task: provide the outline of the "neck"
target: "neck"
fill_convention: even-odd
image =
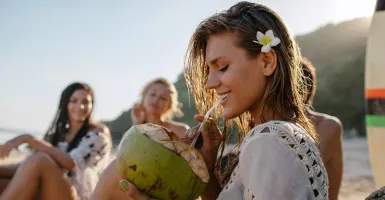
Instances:
[[[250,109],[249,111],[253,120],[254,124],[257,125],[270,121],[275,120],[282,120],[282,118],[274,113],[272,109],[270,108],[265,108],[262,114],[262,109],[260,105],[257,105],[259,106],[253,109]],[[263,119],[262,117],[263,115]],[[264,118],[264,122],[263,120]]]
[[[82,126],[84,122],[82,121],[74,121],[70,122],[70,127],[68,131],[68,134],[73,135],[71,134],[76,134],[80,129]]]
[[[162,121],[160,117],[161,116],[149,115],[146,117],[146,123],[150,123],[160,125],[162,125],[163,122]]]

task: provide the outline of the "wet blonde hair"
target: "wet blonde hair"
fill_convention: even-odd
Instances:
[[[304,90],[302,74],[302,70],[300,67],[300,52],[296,43],[289,33],[282,19],[274,11],[267,7],[259,4],[247,2],[239,2],[227,10],[213,15],[199,24],[190,41],[186,55],[185,64],[185,77],[189,87],[195,98],[196,105],[199,113],[204,113],[209,109],[218,98],[214,90],[209,90],[205,89],[205,85],[208,79],[208,69],[205,58],[207,42],[211,36],[228,32],[235,34],[235,44],[239,47],[245,49],[249,57],[253,58],[259,55],[261,51],[262,45],[254,43],[258,31],[264,33],[268,30],[272,30],[276,37],[280,38],[281,43],[273,48],[277,55],[277,66],[273,74],[267,78],[267,85],[262,102],[261,121],[266,122],[265,118],[263,114],[265,109],[272,109],[275,115],[286,121],[292,121],[296,122],[306,129],[310,136],[316,140],[316,136],[313,125],[307,117],[305,113],[304,94],[300,91]],[[234,121],[240,131],[237,138],[239,144],[242,142],[244,137],[254,124],[249,113],[246,112],[233,120],[225,120],[223,134],[225,140],[221,146],[221,152],[216,167],[217,170],[222,157],[226,141],[229,137],[232,123]],[[227,182],[231,172],[236,165],[237,161],[231,164],[225,171],[225,177],[221,182],[222,186]],[[222,109],[220,108],[213,113],[214,118],[220,119]]]
[[[181,109],[182,105],[178,100],[178,93],[174,84],[170,83],[167,79],[163,78],[157,78],[147,83],[143,89],[140,96],[140,102],[143,102],[144,98],[148,92],[149,88],[155,84],[161,84],[165,86],[169,89],[170,93],[170,104],[168,109],[161,117],[162,120],[170,120],[176,117],[178,117],[178,118],[183,116],[183,113]]]

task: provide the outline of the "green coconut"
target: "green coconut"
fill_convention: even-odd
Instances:
[[[131,182],[143,193],[160,200],[194,200],[198,198],[205,189],[208,181],[208,177],[207,168],[200,153],[196,150],[186,144],[179,141],[175,142],[171,142],[170,132],[166,131],[161,127],[153,124],[134,125],[125,133],[119,145],[116,160],[118,170],[121,176]],[[181,151],[179,147],[188,148],[188,156],[185,151]],[[194,164],[192,161],[199,161],[201,165]],[[172,147],[177,143],[179,145],[176,149]]]

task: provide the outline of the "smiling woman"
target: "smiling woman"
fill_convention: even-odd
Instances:
[[[193,94],[199,113],[204,114],[220,97],[224,98],[221,102],[222,106],[211,116],[217,119],[225,118],[223,135],[214,119],[205,120],[201,115],[195,116],[196,121],[205,123],[202,130],[203,145],[201,149],[210,177],[206,189],[200,197],[204,200],[218,199],[222,200],[247,199],[270,200],[302,199],[315,200],[328,199],[328,177],[319,150],[313,125],[305,114],[304,95],[300,92],[303,87],[302,71],[299,66],[300,53],[297,45],[280,16],[268,6],[244,1],[236,4],[226,10],[214,14],[199,24],[191,37],[186,56],[186,65],[185,76]],[[149,192],[136,190],[135,185],[121,179],[115,168],[115,164],[111,163],[100,179],[94,194],[94,199],[109,199],[100,197],[108,190],[120,195],[116,188],[119,182],[122,191],[127,195],[126,199],[149,200]],[[231,134],[231,120],[236,121],[239,128],[237,151],[232,162],[226,166],[222,176],[217,176],[221,163],[220,145],[224,148],[226,144],[223,140]],[[125,199],[122,197],[110,199]]]
[[[148,123],[156,124],[162,126],[171,130],[180,137],[184,137],[186,130],[189,128],[187,124],[177,122],[172,120],[175,117],[181,117],[183,114],[180,108],[181,105],[178,100],[178,94],[176,89],[174,85],[167,80],[163,78],[158,78],[153,80],[146,84],[141,93],[140,98],[137,104],[136,103],[131,111],[131,116],[133,125]]]
[[[25,143],[35,152],[21,163],[14,166],[0,166],[0,177],[2,183],[6,182],[4,190],[0,197],[1,200],[12,199],[32,199],[33,196],[38,195],[43,199],[60,199],[64,200],[81,199],[88,199],[97,181],[99,172],[103,170],[108,161],[111,148],[111,140],[108,128],[102,124],[91,122],[92,113],[94,105],[94,92],[86,83],[72,83],[63,90],[57,112],[52,124],[44,137],[44,140],[38,139],[30,135],[21,135],[8,141],[4,144],[0,146],[0,157],[3,158],[8,156],[11,150]]]

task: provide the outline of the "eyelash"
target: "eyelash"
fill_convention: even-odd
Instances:
[[[226,66],[218,70],[219,71],[223,72],[227,70],[229,66],[229,65]]]

